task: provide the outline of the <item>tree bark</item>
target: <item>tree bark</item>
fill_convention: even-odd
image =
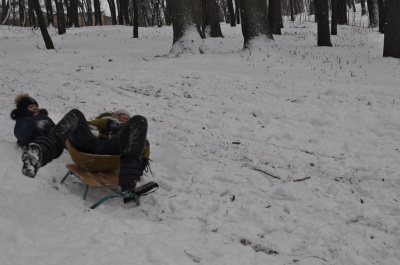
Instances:
[[[386,0],[387,10],[387,16],[384,39],[384,46],[383,57],[391,57],[400,58],[400,15],[399,17],[400,11],[400,1],[396,0]]]
[[[62,0],[55,0],[56,6],[57,18],[57,22],[58,34],[61,35],[66,33],[65,17],[64,13],[64,9],[63,5]]]
[[[338,16],[338,0],[331,0],[331,7],[332,11],[331,22],[331,35],[337,35]]]
[[[375,28],[378,27],[379,23],[379,17],[378,4],[377,0],[367,0],[368,10],[369,14],[370,26],[371,28]]]
[[[236,24],[241,24],[240,9],[241,11],[241,0],[235,0],[236,17]]]
[[[95,19],[95,26],[100,25],[102,25],[101,14],[100,5],[100,1],[98,0],[94,0]]]
[[[346,25],[348,24],[347,17],[347,5],[346,0],[337,0],[338,2],[338,11],[337,9],[338,17],[338,24],[341,25]]]
[[[117,22],[116,9],[114,0],[107,0],[109,7],[111,15],[112,21],[112,25],[116,25],[118,24]]]
[[[242,27],[242,31],[244,39],[244,49],[250,48],[251,42],[257,38],[263,38],[264,41],[269,40],[273,40],[273,36],[271,31],[267,14],[267,8],[264,0],[242,0],[241,3],[243,8],[241,9]]]
[[[281,11],[281,0],[271,0],[269,1],[268,12],[269,10],[268,14],[269,22],[271,27],[272,33],[277,35],[281,35],[282,16]]]
[[[28,9],[29,21],[29,25],[32,27],[36,27],[36,21],[34,9],[34,1],[36,0],[28,0]]]
[[[361,0],[361,6],[362,16],[366,15],[366,11],[365,0]]]
[[[295,20],[294,11],[293,0],[289,0],[289,6],[290,10],[291,20],[293,23]]]
[[[46,8],[46,13],[48,24],[49,25],[55,26],[54,25],[53,10],[51,0],[45,0]]]
[[[87,10],[88,20],[88,24],[89,26],[93,26],[92,8],[91,0],[86,0],[87,2]]]
[[[25,1],[23,0],[19,0],[19,11],[20,21],[20,25],[21,27],[25,26]]]
[[[230,21],[231,27],[236,27],[236,18],[233,5],[233,0],[227,0],[228,10],[229,11]]]
[[[46,24],[45,21],[40,5],[39,0],[34,0],[34,6],[38,21],[39,26],[45,43],[47,49],[54,49],[54,46],[50,36],[47,30]]]
[[[206,5],[206,17],[205,21],[206,33],[211,37],[224,37],[222,33],[219,21],[219,7],[216,1],[214,0],[207,0],[205,1]]]
[[[330,39],[329,25],[328,0],[319,0],[315,1],[315,10],[317,18],[318,24],[317,26],[318,30],[318,46],[326,46],[331,47],[332,45]]]
[[[174,56],[178,56],[183,53],[202,53],[206,52],[207,48],[204,43],[201,37],[200,23],[195,15],[194,4],[199,4],[193,0],[174,0],[170,2],[171,6],[172,19],[173,29],[173,44],[171,49],[170,54]]]
[[[378,0],[379,18],[379,32],[383,34],[385,29],[386,19],[386,1],[384,0]]]
[[[133,2],[134,15],[133,20],[133,25],[134,23],[133,30],[133,38],[139,38],[138,30],[139,24],[139,15],[138,4],[138,0],[132,0]]]

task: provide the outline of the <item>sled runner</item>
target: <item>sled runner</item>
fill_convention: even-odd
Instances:
[[[113,173],[92,172],[88,172],[80,168],[75,164],[67,164],[66,167],[68,171],[61,181],[61,183],[64,183],[68,176],[73,175],[83,182],[86,186],[84,192],[83,199],[85,200],[88,194],[89,188],[104,187],[109,188],[115,192],[116,188],[118,188],[118,176]],[[149,182],[145,184],[136,188],[134,193],[131,192],[125,193],[116,192],[116,193],[105,196],[90,207],[92,209],[94,209],[106,201],[113,198],[123,198],[132,201],[138,205],[140,205],[140,197],[144,196],[155,191],[159,186],[156,182]]]

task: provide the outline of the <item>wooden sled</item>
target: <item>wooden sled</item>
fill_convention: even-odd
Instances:
[[[86,172],[74,164],[67,164],[66,167],[68,171],[61,181],[61,183],[64,183],[68,176],[73,175],[83,182],[86,186],[84,192],[83,198],[85,201],[90,187],[91,188],[107,187],[115,191],[116,188],[118,188],[118,176],[113,173],[88,172]],[[127,193],[123,194],[117,191],[116,193],[105,196],[90,207],[92,209],[94,209],[106,201],[113,198],[129,198],[138,205],[140,205],[140,196],[134,193]]]

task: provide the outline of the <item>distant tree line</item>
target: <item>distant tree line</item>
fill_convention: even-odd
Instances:
[[[185,38],[188,32],[197,31],[199,38],[214,37],[223,37],[220,26],[220,22],[225,22],[234,27],[241,24],[244,41],[244,48],[249,47],[249,43],[256,38],[265,38],[266,41],[273,40],[273,34],[280,34],[283,27],[283,17],[288,17],[293,22],[313,15],[318,25],[318,46],[332,46],[329,36],[338,34],[337,29],[338,25],[348,25],[350,12],[356,12],[356,3],[361,3],[361,15],[369,15],[370,27],[379,27],[379,32],[385,33],[385,56],[389,56],[391,43],[398,49],[399,37],[398,30],[400,23],[399,8],[400,0],[107,0],[108,8],[110,12],[112,25],[128,25],[134,27],[133,36],[138,38],[138,27],[173,25],[174,32],[173,45],[179,43],[183,50],[193,50],[201,47],[185,47]],[[100,0],[56,0],[24,0],[2,0],[0,20],[0,24],[4,25],[17,18],[20,26],[38,27],[39,25],[45,39],[47,25],[55,25],[55,18],[59,34],[65,34],[68,27],[92,26],[100,26],[104,24]]]

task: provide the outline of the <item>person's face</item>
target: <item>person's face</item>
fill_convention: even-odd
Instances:
[[[124,123],[125,123],[129,120],[130,116],[126,114],[122,113],[123,114],[119,114],[119,120]]]
[[[27,109],[34,114],[32,115],[34,116],[38,116],[39,114],[39,108],[37,104],[30,104]]]

